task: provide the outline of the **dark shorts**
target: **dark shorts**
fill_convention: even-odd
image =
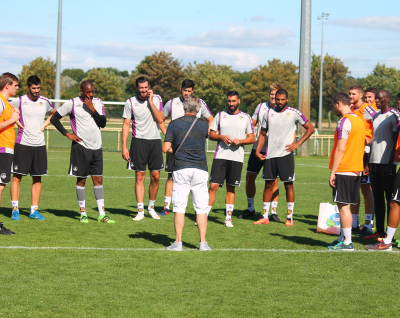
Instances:
[[[167,153],[166,158],[165,172],[170,173],[172,173],[173,155],[173,154]]]
[[[253,173],[258,174],[264,165],[264,161],[261,161],[256,157],[254,148],[252,150],[248,160],[247,171]],[[261,154],[265,155],[265,153],[261,152]]]
[[[361,176],[357,176],[341,175],[336,174],[335,187],[333,190],[333,202],[337,203],[357,205],[360,197],[360,193],[359,189],[361,180]]]
[[[400,168],[398,172],[397,172],[393,188],[391,199],[392,200],[400,203]]]
[[[131,142],[130,153],[130,158],[127,165],[127,170],[142,171],[146,171],[146,165],[150,171],[159,171],[164,168],[163,161],[162,149],[161,140],[147,140],[143,139],[133,138]]]
[[[222,187],[226,179],[226,183],[232,186],[240,186],[241,174],[243,166],[243,163],[235,161],[228,160],[222,159],[214,159],[213,162],[211,171],[210,176],[210,184],[213,183],[219,184],[221,188]]]
[[[26,175],[30,174],[32,176],[42,176],[48,174],[47,163],[47,157],[46,146],[40,146],[36,147],[18,144],[15,144],[13,162],[12,173],[26,176]]]
[[[103,176],[103,155],[102,148],[94,150],[88,149],[77,143],[73,141],[71,149],[70,162],[69,175],[78,177],[85,178],[89,175],[94,176]]]
[[[11,178],[11,171],[13,159],[13,154],[7,153],[0,153],[0,184],[7,184],[10,182]]]
[[[268,180],[275,180],[279,176],[281,181],[286,182],[291,182],[295,180],[294,167],[295,169],[294,157],[293,152],[283,157],[270,158],[265,160],[263,174],[261,179]]]

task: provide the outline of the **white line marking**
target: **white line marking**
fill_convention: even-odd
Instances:
[[[90,250],[113,251],[169,251],[165,248],[107,248],[85,247],[38,247],[16,246],[0,246],[0,249],[16,249],[39,250]],[[335,253],[341,251],[332,251],[327,249],[321,250],[315,250],[301,249],[297,250],[293,249],[248,249],[236,248],[238,249],[230,248],[224,249],[212,249],[212,251],[233,252],[271,252],[294,253]],[[355,250],[352,252],[361,253],[369,253],[375,251],[361,250]],[[196,251],[199,249],[183,249],[183,251]],[[392,253],[399,254],[400,251],[389,251]]]

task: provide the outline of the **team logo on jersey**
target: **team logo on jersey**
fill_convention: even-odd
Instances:
[[[239,119],[243,119],[242,115],[241,117],[240,115]]]
[[[41,106],[43,106],[43,103],[41,102],[38,104]]]
[[[389,115],[387,115],[386,114],[385,119],[389,117]]]
[[[28,104],[27,101],[24,101],[23,105],[24,104]]]
[[[286,116],[290,116],[290,113],[287,113]]]
[[[15,165],[14,167],[14,171],[17,171],[18,169],[18,165]]]
[[[5,179],[6,177],[6,173],[3,173],[0,175],[1,179]]]
[[[227,118],[227,115],[225,114],[223,114],[222,118]]]
[[[73,169],[73,171],[76,171],[74,172],[78,171],[78,167],[76,166],[74,166]]]

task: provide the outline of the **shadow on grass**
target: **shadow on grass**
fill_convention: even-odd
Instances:
[[[132,217],[132,216],[136,215],[137,211],[137,209],[136,208],[132,206],[128,206],[127,209],[115,208],[105,208],[106,212],[110,212],[110,214],[118,214],[120,215]]]
[[[326,246],[327,242],[319,240],[311,239],[313,238],[298,236],[289,236],[276,233],[271,233],[272,236],[276,236],[281,237],[281,238],[286,240],[291,241],[297,244],[304,244],[310,246],[322,246],[322,247]]]
[[[78,211],[68,210],[47,209],[43,211],[46,211],[47,213],[51,213],[58,217],[68,217],[74,219],[74,220],[79,219],[80,215],[80,214]],[[90,220],[91,219],[97,220],[97,218],[93,218],[88,216]],[[44,217],[46,216],[44,215],[43,215]]]
[[[219,220],[218,217],[212,215],[213,210],[209,215],[208,218],[208,222],[213,222],[217,224],[225,224]],[[186,215],[191,221],[196,222],[196,215],[194,214],[186,214]],[[222,210],[221,208],[220,210]],[[224,209],[223,211],[225,211]]]
[[[168,235],[162,234],[152,233],[145,231],[134,234],[130,234],[129,237],[132,239],[145,239],[149,241],[166,247],[171,245],[174,241],[174,239],[171,239]],[[189,248],[197,248],[197,246],[187,243],[183,242],[183,246]]]
[[[301,222],[310,225],[314,225],[315,227],[317,226],[318,216],[316,215],[312,215],[308,214],[308,215],[299,216],[294,218],[294,220],[297,222]]]

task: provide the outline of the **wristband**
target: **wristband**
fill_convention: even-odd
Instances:
[[[370,153],[370,149],[371,149],[370,145],[366,145],[364,149],[364,152],[368,154]]]

